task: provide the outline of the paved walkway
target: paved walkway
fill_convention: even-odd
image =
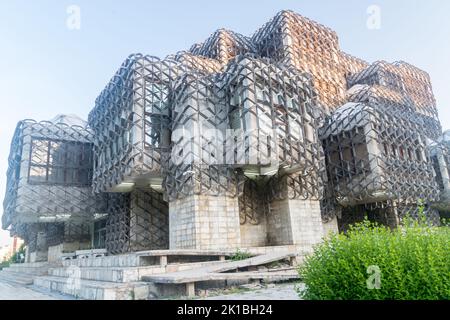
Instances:
[[[278,284],[273,287],[243,292],[234,294],[222,295],[204,298],[204,300],[300,300],[300,299],[295,289],[295,287],[299,285],[290,283],[288,284]]]
[[[266,288],[225,295],[221,295],[203,298],[199,299],[210,300],[300,300],[296,292],[295,288],[297,284],[290,283],[286,284],[279,284]],[[0,282],[0,300],[72,300],[76,298],[47,291],[33,286],[24,286],[11,284],[3,282]]]
[[[52,293],[43,291],[31,286],[16,285],[3,282],[0,281],[0,300],[70,300],[74,299],[67,296]]]

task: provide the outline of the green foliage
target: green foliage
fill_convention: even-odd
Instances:
[[[247,252],[240,251],[240,249],[236,249],[238,250],[229,258],[233,261],[239,261],[251,258],[252,256],[253,255]]]
[[[0,262],[0,270],[1,270],[10,266],[10,264],[19,263],[23,263],[23,261],[21,261],[21,254],[24,258],[25,254],[25,246],[26,245],[22,244],[18,251],[7,260],[6,261]]]
[[[4,267],[5,268],[9,267],[10,263],[9,264],[9,260],[7,261],[0,262],[0,269],[1,271]]]
[[[297,291],[303,299],[322,300],[433,300],[450,299],[450,228],[446,226],[438,228],[427,225],[424,221],[414,221],[410,219],[405,219],[403,227],[393,230],[372,223],[367,220],[351,227],[347,234],[333,235],[317,247],[312,255],[306,258],[305,262],[299,269],[300,276],[305,284],[305,289]],[[374,285],[379,278],[379,286]]]
[[[21,263],[24,261],[21,261],[21,256],[25,257],[25,246],[26,245],[22,244],[16,253],[11,257],[9,261],[11,264],[14,263]]]

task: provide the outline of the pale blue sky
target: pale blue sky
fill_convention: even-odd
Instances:
[[[290,9],[330,27],[338,33],[342,50],[371,62],[382,59],[389,61],[404,60],[416,65],[430,73],[438,102],[440,115],[444,128],[450,128],[450,91],[448,85],[450,65],[450,1],[442,0],[339,0],[261,0],[137,1],[76,0],[68,1],[44,0],[40,1],[0,0],[0,161],[0,199],[3,198],[6,181],[7,160],[10,142],[16,123],[25,117],[40,120],[53,118],[57,113],[73,113],[85,118],[94,105],[94,100],[123,61],[129,54],[139,52],[162,57],[180,50],[188,49],[192,44],[203,40],[218,28],[224,27],[248,36],[282,9]],[[371,5],[378,5],[381,9],[381,30],[370,30],[366,27],[367,9]],[[81,10],[81,30],[69,30],[66,26],[68,5],[78,5]],[[0,231],[0,246],[6,239],[7,233]]]

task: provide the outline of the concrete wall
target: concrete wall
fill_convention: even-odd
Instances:
[[[322,240],[324,233],[324,227],[322,221],[319,201],[311,200],[294,200],[287,199],[283,200],[275,200],[270,205],[270,212],[268,216],[268,235],[269,245],[295,245],[307,252],[311,250],[313,246]],[[331,225],[326,228],[336,228]]]
[[[292,236],[294,244],[301,247],[306,251],[310,251],[314,245],[322,241],[323,235],[323,227],[320,206],[320,201],[308,200],[288,200],[289,204],[290,213],[292,229]]]
[[[240,226],[240,230],[241,246],[246,247],[257,247],[266,246],[268,242],[267,231],[267,223],[265,217],[260,217],[260,223],[256,225],[252,224],[248,222]]]
[[[69,253],[74,252],[77,250],[87,250],[91,248],[91,243],[89,242],[73,242],[71,243],[64,243],[57,245],[48,247],[48,261],[51,262],[59,261],[63,253]]]
[[[267,217],[267,224],[268,244],[273,246],[284,245],[289,245],[293,244],[291,224],[289,204],[289,200],[274,200],[270,205],[269,209],[269,213]]]
[[[327,222],[322,222],[323,226],[323,235],[324,237],[328,236],[332,233],[339,233],[337,216],[336,218],[335,216],[333,219]]]
[[[240,229],[238,199],[224,196],[193,195],[185,198],[176,200],[169,203],[170,249],[200,249],[205,250],[228,249],[233,249],[239,247],[241,242],[240,235]]]
[[[48,247],[47,243],[46,232],[41,230],[45,230],[45,226],[40,225],[38,226],[39,230],[36,235],[36,249],[35,251],[30,253],[30,262],[42,262],[47,261],[48,257]]]

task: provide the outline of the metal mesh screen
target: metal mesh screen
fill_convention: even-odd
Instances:
[[[168,205],[161,194],[154,191],[137,189],[128,194],[108,194],[108,210],[109,214],[106,221],[106,225],[105,242],[107,251],[112,254],[118,254],[132,251],[168,249],[169,240],[168,236],[169,232],[168,213]]]
[[[435,174],[428,147],[428,141],[439,136],[441,130],[437,115],[434,98],[430,95],[431,85],[423,72],[403,63],[391,65],[377,62],[359,73],[349,78],[349,84],[354,86],[349,90],[348,98],[350,102],[336,110],[327,120],[321,131],[321,135],[325,152],[329,184],[333,186],[332,196],[343,206],[363,205],[374,208],[396,206],[400,217],[408,213],[412,215],[417,211],[417,200],[423,200],[427,204],[439,200],[439,194]],[[430,216],[436,216],[432,210],[427,210]]]
[[[162,177],[161,170],[161,157],[169,151],[170,137],[170,119],[171,113],[169,97],[171,85],[177,76],[195,67],[198,72],[208,73],[217,69],[218,63],[210,62],[205,58],[194,57],[187,53],[180,53],[163,60],[150,56],[132,55],[127,59],[108,85],[97,99],[95,109],[89,114],[89,123],[95,132],[94,151],[95,157],[93,187],[95,192],[115,191],[114,187],[124,182],[134,182],[136,178],[144,174],[148,176],[150,183],[161,184]]]
[[[344,64],[342,63],[337,34],[330,29],[307,18],[301,16],[291,11],[282,11],[253,35],[252,39],[261,55],[282,63],[293,66],[299,70],[310,73],[313,77],[314,86],[318,92],[318,101],[325,108],[330,111],[339,106],[345,101],[345,95],[346,85]]]
[[[18,124],[12,143],[7,176],[7,190],[4,203],[3,228],[7,227],[12,223],[31,223],[40,221],[47,222],[72,218],[89,219],[95,213],[104,211],[102,196],[92,196],[90,185],[92,178],[92,136],[89,130],[80,126],[70,126],[63,123],[37,122],[30,120],[25,120]]]
[[[163,59],[137,54],[129,56],[99,96],[89,117],[89,128],[59,123],[20,121],[13,139],[9,161],[7,188],[2,221],[4,229],[11,226],[11,232],[26,236],[27,224],[42,218],[52,219],[52,223],[63,223],[68,215],[80,219],[74,224],[66,223],[63,234],[61,224],[53,224],[48,231],[49,243],[56,243],[71,233],[84,236],[82,222],[92,218],[94,213],[109,213],[106,222],[105,241],[108,251],[115,254],[136,250],[168,247],[168,202],[192,195],[204,195],[238,197],[241,224],[259,224],[270,209],[270,201],[286,199],[321,200],[322,218],[326,222],[339,215],[344,226],[358,215],[354,212],[367,210],[376,220],[392,226],[396,216],[417,215],[417,201],[423,199],[427,216],[434,221],[438,210],[446,210],[450,199],[449,165],[450,145],[440,139],[442,131],[428,73],[404,62],[389,63],[382,61],[369,64],[340,50],[337,34],[331,29],[291,11],[282,11],[249,37],[221,28],[203,42],[192,46],[187,52],[179,52]]]

